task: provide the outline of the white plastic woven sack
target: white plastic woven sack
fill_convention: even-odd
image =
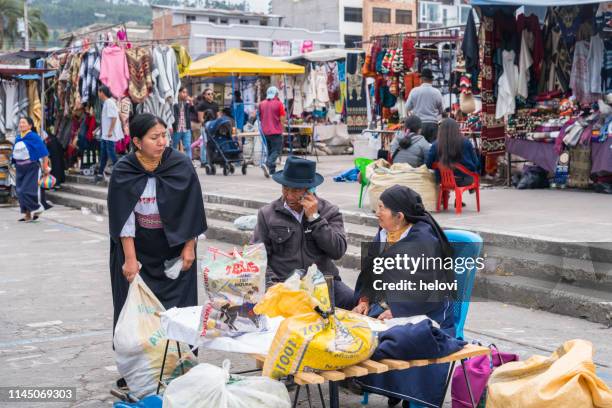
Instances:
[[[126,301],[120,315],[116,326],[113,340],[117,368],[120,374],[125,380],[132,394],[139,398],[155,393],[162,364],[166,342],[166,335],[161,326],[159,315],[166,310],[138,274],[130,285]],[[168,348],[168,352],[164,369],[164,379],[175,378],[182,373],[178,364],[178,352],[175,342],[171,342]],[[186,371],[196,364],[196,359],[186,345],[181,345],[181,354],[185,362],[184,367]]]
[[[201,364],[193,369],[183,376],[171,382],[164,393],[163,408],[289,408],[291,404],[286,386],[282,383],[263,376],[241,376],[229,374],[230,366],[229,360],[224,360],[222,368],[209,364]]]

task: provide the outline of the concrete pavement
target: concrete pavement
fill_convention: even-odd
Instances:
[[[2,386],[77,386],[78,401],[73,407],[91,407],[110,406],[114,400],[107,392],[118,377],[111,347],[112,310],[108,264],[107,218],[57,206],[36,223],[17,223],[18,214],[16,208],[0,208],[0,253],[4,255],[0,267],[0,299],[3,306],[0,310],[0,372]],[[583,338],[594,342],[598,374],[612,386],[612,329],[583,320],[492,302],[472,302],[466,328],[467,337],[486,343],[496,343],[502,350],[518,353],[523,358],[533,354],[548,354],[564,341],[575,338]],[[250,360],[226,353],[202,352],[199,360],[219,364],[225,358],[230,358],[235,370],[254,367]],[[239,182],[242,176],[227,177],[217,176],[211,178],[203,177],[202,182],[208,190],[220,188],[230,180]],[[341,403],[343,407],[359,407],[360,398],[343,392]],[[369,406],[376,408],[387,406],[384,398],[372,397]],[[249,189],[241,183],[240,193],[252,196],[265,193]],[[321,194],[333,194],[333,183],[325,183]],[[266,194],[273,194],[279,187],[271,181]],[[343,277],[352,286],[355,277],[353,273]],[[41,407],[66,406],[61,404],[43,403]],[[225,246],[217,242],[208,242],[204,245]]]

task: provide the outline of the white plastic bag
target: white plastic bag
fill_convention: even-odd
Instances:
[[[164,272],[167,277],[174,280],[180,275],[181,270],[183,266],[183,262],[182,257],[176,257],[175,259],[164,261]]]
[[[241,376],[229,374],[230,364],[229,360],[224,360],[222,368],[209,364],[201,364],[194,368],[188,373],[170,383],[164,394],[163,408],[287,408],[291,406],[288,392],[284,384],[266,377],[258,376]]]
[[[137,398],[141,398],[156,391],[166,344],[166,335],[161,326],[159,314],[166,311],[163,306],[147,286],[138,274],[130,285],[126,301],[121,312],[116,326],[113,340],[117,368],[120,374],[125,380],[130,390]],[[178,352],[175,341],[169,343],[163,379],[176,378],[181,372],[178,362]],[[196,359],[186,345],[181,345],[181,355],[184,361],[184,370],[188,370],[196,364]]]
[[[234,226],[240,230],[250,231],[254,230],[257,223],[257,216],[255,215],[249,215],[245,216],[241,216],[234,220]]]

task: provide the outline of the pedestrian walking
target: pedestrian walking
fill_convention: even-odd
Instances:
[[[101,120],[100,163],[96,180],[103,180],[106,163],[110,157],[113,167],[116,164],[118,159],[116,154],[115,147],[116,142],[121,141],[124,137],[119,118],[119,111],[116,102],[112,97],[110,89],[104,85],[99,86],[98,95],[103,105],[101,116]]]
[[[263,134],[264,134],[266,141],[268,155],[266,164],[263,166],[264,174],[267,178],[276,171],[276,162],[282,150],[282,140],[283,129],[286,122],[286,114],[284,106],[278,97],[279,92],[276,87],[272,86],[267,89],[267,95],[266,100],[261,102],[259,105],[260,120]]]
[[[179,91],[179,102],[173,105],[174,121],[173,125],[172,146],[174,149],[179,150],[181,143],[184,152],[190,159],[192,158],[191,143],[192,143],[191,122],[189,119],[189,109],[192,103],[186,87],[182,86]]]
[[[29,222],[36,219],[45,210],[41,203],[41,191],[38,183],[43,174],[45,175],[49,174],[51,170],[48,157],[49,155],[46,145],[35,129],[33,119],[29,117],[21,117],[18,124],[19,130],[19,134],[16,138],[13,150],[12,161],[15,165],[16,173],[16,191],[20,207],[20,211],[25,216],[18,221]]]

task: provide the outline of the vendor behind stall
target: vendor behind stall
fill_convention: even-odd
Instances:
[[[323,177],[316,172],[316,162],[291,156],[287,160],[283,171],[274,174],[273,179],[282,186],[282,196],[259,210],[253,241],[265,243],[268,259],[266,277],[267,285],[285,281],[297,269],[306,270],[314,263],[324,275],[334,275],[335,306],[350,310],[354,306],[353,291],[341,281],[338,269],[333,261],[341,258],[346,253],[347,245],[342,216],[337,206],[317,196],[314,189],[324,181]]]
[[[406,107],[407,112],[414,114],[422,120],[422,134],[429,142],[433,142],[436,138],[438,131],[438,122],[444,112],[443,100],[441,92],[432,86],[433,80],[433,74],[430,69],[426,68],[421,71],[422,85],[412,89],[408,97]]]

